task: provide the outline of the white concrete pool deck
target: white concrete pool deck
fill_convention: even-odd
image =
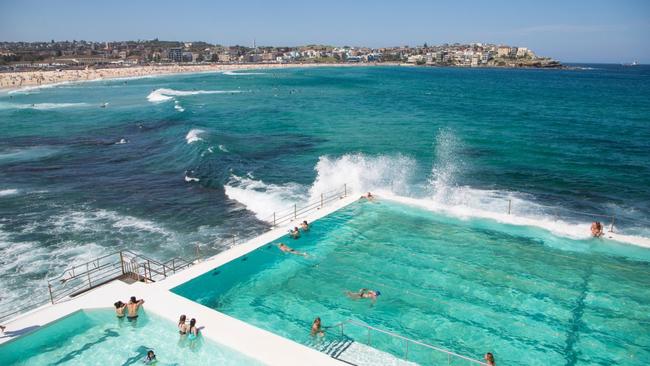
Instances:
[[[249,357],[270,365],[340,365],[344,363],[323,353],[249,324],[175,294],[169,290],[283,236],[292,223],[288,223],[225,251],[156,283],[147,283],[137,282],[129,285],[121,281],[114,281],[77,296],[55,304],[49,304],[23,314],[7,323],[6,333],[0,339],[1,344],[66,316],[80,309],[109,308],[117,300],[126,301],[131,295],[145,300],[143,308],[147,311],[176,322],[180,314],[186,314],[190,319],[195,317],[204,337],[228,347]],[[297,217],[294,222],[305,220],[312,222],[356,201],[359,197],[353,195],[328,203],[322,208]]]

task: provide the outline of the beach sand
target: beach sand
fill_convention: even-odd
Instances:
[[[294,68],[298,67],[359,66],[370,66],[375,64],[353,64],[349,63],[333,64],[326,64],[310,63],[304,64],[293,63],[289,64],[229,64],[225,65],[215,64],[185,65],[155,65],[97,69],[91,68],[80,70],[59,70],[14,72],[0,73],[0,90],[7,89],[11,90],[29,87],[35,87],[63,83],[120,78],[132,78],[183,73],[216,72],[247,70]]]

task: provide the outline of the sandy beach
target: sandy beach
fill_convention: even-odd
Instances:
[[[111,68],[89,68],[81,70],[39,71],[32,71],[0,73],[0,90],[10,90],[28,87],[42,86],[63,83],[122,78],[128,78],[185,73],[210,72],[218,72],[244,70],[275,69],[303,67],[338,67],[371,66],[376,64],[360,64],[346,63],[334,64],[330,63],[324,64],[312,63],[304,64],[292,63],[290,64],[228,64],[172,65],[157,65]]]

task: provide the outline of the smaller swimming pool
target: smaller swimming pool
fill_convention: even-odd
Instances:
[[[260,363],[224,346],[200,337],[196,340],[192,341],[180,337],[174,323],[150,313],[142,313],[135,323],[116,318],[112,309],[79,310],[69,316],[43,327],[32,333],[6,343],[0,346],[0,365],[141,365],[148,350],[153,350],[157,357],[157,365],[262,365]]]

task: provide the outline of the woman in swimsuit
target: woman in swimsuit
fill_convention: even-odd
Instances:
[[[178,326],[179,334],[182,335],[186,335],[188,331],[186,321],[186,315],[182,314],[179,319]]]
[[[124,311],[126,308],[126,303],[125,305],[122,301],[118,301],[114,303],[116,314],[117,317],[119,318],[123,318],[125,315]]]

